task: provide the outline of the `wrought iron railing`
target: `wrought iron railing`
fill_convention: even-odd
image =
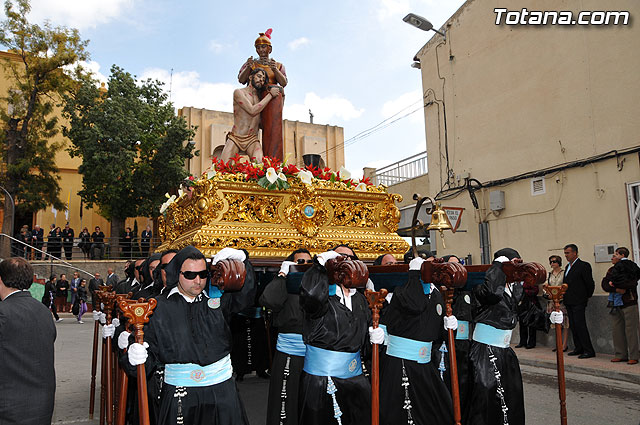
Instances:
[[[13,237],[9,237],[11,241],[11,255],[22,257],[32,261],[42,261],[83,260],[97,260],[143,258],[153,253],[155,248],[161,244],[161,239],[152,237],[148,244],[143,244],[140,237],[135,238],[130,242],[122,238],[109,238],[105,237],[102,241],[84,240],[80,238],[74,238],[73,243],[65,242],[61,240],[45,237],[43,241],[36,245],[23,242]]]

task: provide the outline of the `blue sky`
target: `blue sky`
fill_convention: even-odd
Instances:
[[[380,167],[425,150],[424,122],[421,110],[421,88],[420,71],[410,67],[414,55],[435,33],[421,31],[403,22],[402,18],[409,12],[424,16],[438,28],[463,4],[464,0],[330,0],[318,2],[290,1],[263,2],[138,0],[32,0],[31,21],[38,22],[48,19],[55,24],[78,28],[83,38],[90,40],[91,68],[99,74],[107,75],[113,63],[142,78],[151,77],[165,81],[168,91],[171,68],[173,72],[171,98],[177,108],[186,106],[231,111],[232,91],[238,87],[237,72],[249,56],[256,56],[253,43],[259,32],[272,28],[273,58],[285,65],[289,81],[286,91],[284,119],[309,121],[308,109],[313,110],[315,123],[343,126],[347,143],[345,154],[346,166],[354,175],[361,175],[363,166]],[[355,142],[348,139],[398,113],[392,120],[413,112],[385,128]]]

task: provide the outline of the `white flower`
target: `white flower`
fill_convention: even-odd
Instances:
[[[351,178],[351,173],[343,166],[342,165],[339,171],[339,172],[341,180],[350,180]]]
[[[367,191],[367,186],[366,184],[361,182],[355,188],[356,191],[360,191],[365,192]]]
[[[271,184],[275,183],[278,177],[277,173],[276,173],[274,168],[270,167],[267,169],[266,176],[266,177],[270,184]]]
[[[305,170],[301,170],[297,175],[297,176],[301,181],[302,183],[307,184],[311,184],[313,178],[313,174],[311,171]]]
[[[216,175],[216,171],[215,170],[211,170],[209,171],[208,171],[206,175],[207,177],[207,179],[211,179]]]
[[[160,214],[163,214],[165,212],[169,205],[168,201],[164,203],[163,203],[160,208]]]
[[[279,179],[286,182],[287,180],[286,176],[281,172],[279,173],[278,174],[278,179]]]

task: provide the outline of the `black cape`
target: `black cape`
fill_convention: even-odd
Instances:
[[[525,411],[522,378],[518,360],[514,352],[510,347],[504,348],[496,347],[473,341],[469,356],[471,393],[463,417],[463,423],[478,425],[493,425],[507,422],[511,425],[525,425]],[[508,330],[514,329],[517,322],[516,308],[523,295],[522,283],[511,284],[511,295],[505,290],[506,278],[500,262],[494,262],[487,272],[483,284],[474,287],[474,294],[480,305],[476,317],[476,323],[483,323],[499,329]]]
[[[404,409],[405,399],[405,387],[403,387],[403,364],[409,383],[408,391],[411,404],[411,416],[416,424],[446,424],[453,423],[451,396],[440,376],[438,351],[443,341],[444,334],[443,319],[444,305],[442,296],[437,289],[433,289],[429,294],[425,294],[420,279],[419,271],[410,271],[407,283],[395,289],[393,297],[385,311],[382,321],[390,335],[421,341],[432,342],[431,362],[423,364],[387,355],[382,356],[380,395],[380,424],[391,424],[408,423],[408,411]]]
[[[294,356],[276,350],[273,359],[269,389],[267,411],[267,425],[280,425],[281,414],[284,414],[283,425],[298,425],[298,395],[300,384],[300,379],[304,363],[304,356]],[[304,318],[299,295],[287,293],[286,277],[276,276],[266,287],[259,300],[261,305],[273,311],[273,325],[277,328],[279,333],[293,333],[302,334],[302,327]],[[283,384],[286,380],[286,389],[283,394]]]
[[[371,322],[371,315],[365,296],[358,292],[351,295],[352,311],[343,305],[337,295],[329,296],[329,284],[326,269],[317,263],[303,276],[300,294],[300,302],[305,314],[303,329],[303,339],[306,344],[328,350],[355,353],[359,352],[368,344],[368,327]],[[337,390],[335,394],[339,406],[342,412],[341,420],[343,425],[369,425],[371,421],[371,382],[362,374],[348,379],[332,378]],[[303,371],[301,380],[299,422],[305,425],[321,425],[336,423],[332,398],[327,392],[328,377],[311,375]]]

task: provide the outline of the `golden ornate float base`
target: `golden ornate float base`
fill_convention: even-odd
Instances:
[[[410,246],[396,233],[400,213],[394,203],[402,198],[398,195],[385,193],[384,188],[369,186],[366,192],[354,190],[341,182],[315,181],[311,184],[298,183],[285,190],[267,190],[256,184],[239,181],[219,180],[214,179],[197,181],[188,193],[169,206],[166,216],[160,218],[159,233],[164,242],[157,250],[179,249],[192,244],[209,257],[225,246],[246,249],[252,258],[267,258],[282,259],[298,248],[307,248],[313,253],[320,253],[342,242],[353,247],[362,260],[371,260],[382,254],[391,253],[400,258]]]

